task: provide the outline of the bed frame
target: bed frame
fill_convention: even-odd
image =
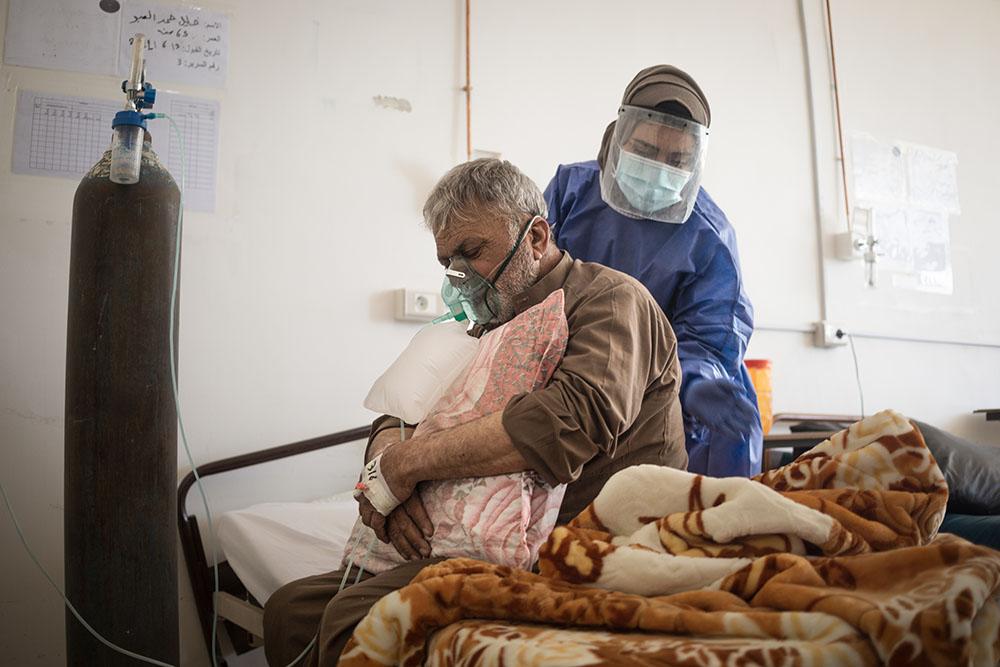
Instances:
[[[228,650],[240,654],[261,645],[263,633],[263,608],[250,595],[226,561],[219,561],[219,592],[215,593],[213,569],[206,555],[197,518],[187,511],[187,497],[195,482],[195,472],[189,472],[178,486],[177,516],[181,543],[205,642],[210,654],[214,651],[221,665],[226,665],[223,656]],[[208,463],[196,468],[198,476],[203,478],[322,449],[368,439],[371,426],[364,426],[311,439],[270,448]],[[216,647],[211,644],[213,613],[218,613],[220,619]],[[222,646],[228,641],[231,646]]]

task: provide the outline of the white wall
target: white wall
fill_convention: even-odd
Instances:
[[[420,228],[420,204],[437,177],[464,156],[462,5],[458,0],[436,2],[219,0],[200,4],[232,13],[229,81],[223,91],[164,85],[180,92],[218,98],[222,104],[218,202],[215,214],[189,214],[185,226],[180,357],[185,423],[199,462],[360,425],[370,417],[359,405],[368,385],[415,330],[392,320],[390,290],[403,285],[434,288],[440,279],[429,235]],[[862,329],[867,310],[846,285],[860,276],[860,267],[817,260],[815,175],[829,200],[834,162],[828,127],[821,128],[819,168],[814,167],[808,81],[798,1],[722,0],[710,3],[639,1],[628,4],[592,1],[479,1],[473,3],[473,135],[476,148],[499,150],[544,186],[558,163],[591,158],[631,74],[647,64],[670,61],[691,71],[713,103],[712,143],[705,183],[738,230],[745,277],[761,325],[800,328],[822,316],[819,275],[827,275],[829,315]],[[958,151],[963,215],[952,221],[957,301],[973,310],[963,321],[986,323],[963,337],[997,343],[995,298],[998,233],[993,206],[1000,138],[993,111],[1000,106],[1000,42],[1000,5],[991,0],[964,0],[960,10],[932,2],[833,0],[847,128]],[[33,546],[50,572],[62,580],[62,430],[66,295],[71,202],[76,182],[9,173],[15,95],[19,88],[116,98],[116,79],[4,66],[0,138],[0,474]],[[1000,443],[1000,430],[968,412],[1000,403],[1000,348],[858,339],[868,410],[889,405],[984,442]],[[63,661],[62,607],[17,545],[9,521],[0,517],[0,664],[55,665]],[[848,349],[816,350],[801,333],[758,331],[750,355],[773,359],[776,410],[854,412],[858,401]],[[328,486],[332,492],[346,487],[357,463],[357,447],[321,455],[320,476],[301,484],[302,467],[253,472],[209,489],[219,510],[241,501],[257,486],[268,499]],[[182,663],[206,664],[186,578],[182,577]],[[900,296],[899,324],[887,333],[923,335],[913,305]],[[411,113],[376,107],[376,94],[408,99]],[[946,67],[948,101],[934,98]],[[825,220],[823,241],[842,223]],[[825,61],[811,72],[823,88]],[[926,91],[913,92],[927,71]]]

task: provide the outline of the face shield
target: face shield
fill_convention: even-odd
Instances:
[[[523,226],[512,248],[492,273],[492,278],[485,278],[475,270],[467,257],[459,256],[450,258],[441,292],[443,301],[449,308],[451,317],[458,320],[468,319],[477,324],[488,325],[498,322],[501,312],[501,296],[496,285],[526,236],[533,223],[542,216],[535,216]]]
[[[615,211],[632,218],[679,224],[688,219],[697,197],[707,145],[708,129],[701,124],[645,108],[624,106],[620,110],[601,175],[601,192],[603,200]]]

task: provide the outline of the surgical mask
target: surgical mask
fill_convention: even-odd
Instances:
[[[682,198],[681,192],[692,176],[692,172],[670,166],[656,160],[648,159],[627,151],[621,151],[615,175],[616,182],[631,206],[641,213],[649,214],[680,202]]]
[[[516,253],[531,226],[541,216],[534,216],[522,229],[513,247],[494,271],[492,279],[487,279],[477,272],[466,257],[458,257],[451,260],[447,269],[441,292],[442,297],[450,313],[438,318],[435,323],[453,319],[460,321],[468,319],[477,324],[484,325],[492,323],[498,319],[500,312],[500,297],[496,284]]]

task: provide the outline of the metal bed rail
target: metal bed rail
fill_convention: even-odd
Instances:
[[[187,511],[187,496],[197,480],[193,471],[187,474],[178,486],[177,497],[177,515],[181,544],[205,641],[210,654],[218,649],[212,643],[214,576],[206,555],[197,517]],[[368,439],[371,426],[364,426],[298,442],[282,445],[219,460],[196,467],[198,477],[203,478],[335,446]],[[232,571],[220,571],[220,589],[237,589],[241,586]]]

